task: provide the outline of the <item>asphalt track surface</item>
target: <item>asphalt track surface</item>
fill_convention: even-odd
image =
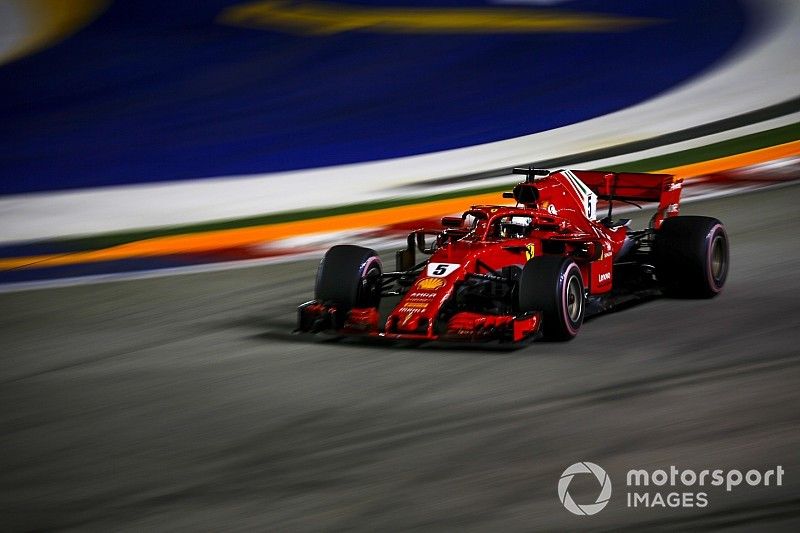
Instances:
[[[794,186],[686,205],[683,213],[716,215],[727,223],[732,245],[732,269],[723,295],[707,301],[656,300],[588,321],[575,341],[563,344],[535,343],[518,350],[393,346],[313,340],[291,336],[296,305],[311,296],[315,267],[312,261],[210,273],[0,294],[0,432],[0,528],[4,530],[63,529],[98,530],[402,530],[409,529],[526,530],[660,528],[796,529],[800,521],[800,320],[798,313],[800,246],[800,186]],[[785,468],[782,487],[707,488],[709,507],[687,509],[630,509],[625,506],[625,473],[632,468],[662,469],[671,465],[686,468]],[[608,507],[593,517],[573,517],[559,503],[555,487],[564,468],[580,460],[596,462],[608,471],[615,489]],[[592,502],[598,485],[576,481],[570,490],[580,503]]]

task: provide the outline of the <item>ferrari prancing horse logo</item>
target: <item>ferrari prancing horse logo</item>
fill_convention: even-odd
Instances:
[[[525,252],[526,260],[528,260],[532,259],[535,255],[535,244],[527,244],[525,248]]]

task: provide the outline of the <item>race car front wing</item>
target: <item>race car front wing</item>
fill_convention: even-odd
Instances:
[[[540,331],[542,316],[540,312],[530,312],[518,315],[501,315],[487,314],[465,311],[458,312],[449,318],[443,326],[436,327],[425,319],[412,323],[399,324],[396,319],[390,318],[384,328],[380,328],[380,314],[376,308],[356,308],[345,310],[313,300],[298,306],[298,323],[297,332],[314,333],[324,332],[347,336],[364,336],[382,338],[389,340],[409,340],[478,342],[496,340],[503,342],[518,342],[536,336]]]

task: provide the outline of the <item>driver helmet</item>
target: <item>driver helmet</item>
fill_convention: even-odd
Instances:
[[[520,238],[526,236],[531,223],[531,217],[523,217],[515,216],[505,220],[501,221],[500,228],[500,234],[501,238]]]

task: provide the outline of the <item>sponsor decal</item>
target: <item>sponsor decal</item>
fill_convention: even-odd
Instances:
[[[432,299],[436,296],[434,293],[426,292],[411,292],[406,300],[411,301],[424,301]]]
[[[610,271],[605,273],[601,273],[598,278],[598,283],[602,284],[611,280],[611,275]]]
[[[532,259],[535,255],[535,244],[527,244],[525,248],[525,252],[526,260],[528,260]]]
[[[430,277],[425,277],[427,278],[423,278],[416,283],[416,287],[421,290],[434,291],[445,285],[445,281],[443,279]]]

